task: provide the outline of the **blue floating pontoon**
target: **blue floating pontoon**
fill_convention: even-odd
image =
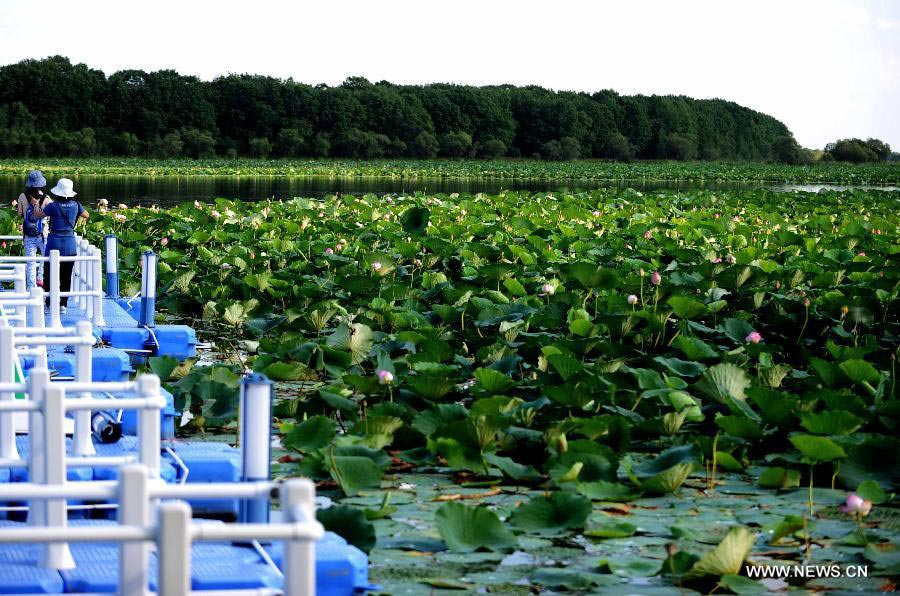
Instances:
[[[0,584],[0,594],[90,593],[123,591],[123,585],[141,585],[162,595],[201,591],[273,589],[284,594],[346,595],[369,589],[367,556],[335,533],[324,533],[312,514],[314,489],[309,481],[294,479],[278,485],[269,481],[272,385],[263,376],[246,377],[241,388],[240,450],[224,443],[176,440],[174,434],[176,412],[172,397],[152,374],[131,382],[132,358],[166,354],[181,360],[196,355],[196,332],[185,325],[154,325],[156,254],[146,252],[141,301],[119,299],[115,237],[106,238],[106,276],[100,272],[100,250],[80,238],[73,276],[72,295],[65,313],[59,308],[58,253],[47,258],[51,264],[50,313],[44,311],[45,294],[36,289],[24,293],[24,263],[44,258],[0,257]],[[124,541],[126,531],[142,531],[155,549]],[[59,532],[61,543],[34,542],[36,529]],[[280,498],[283,507],[270,523],[269,498]],[[37,416],[13,418],[15,409],[41,413]],[[13,290],[2,288],[2,282],[13,282]],[[28,434],[14,434],[25,423]],[[69,539],[67,526],[80,537]]]

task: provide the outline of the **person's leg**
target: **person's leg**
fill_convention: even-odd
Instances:
[[[23,239],[25,255],[27,257],[31,257],[35,256],[39,246],[39,237],[24,236]],[[25,263],[26,290],[29,290],[35,286],[35,271],[36,263],[30,261]]]
[[[39,262],[37,265],[37,285],[43,288],[44,286],[44,268]],[[38,249],[42,257],[47,257],[46,245],[46,241],[42,236],[38,236]]]
[[[71,287],[72,273],[74,263],[70,261],[60,262],[60,292],[69,292]],[[68,297],[64,296],[60,298],[60,303],[61,307],[67,307]]]

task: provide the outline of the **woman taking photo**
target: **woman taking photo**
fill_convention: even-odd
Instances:
[[[48,204],[41,210],[36,199],[31,198],[31,204],[34,208],[35,217],[42,218],[49,215],[50,221],[50,230],[46,245],[46,251],[48,255],[53,250],[58,250],[61,256],[74,256],[77,252],[77,246],[74,231],[79,218],[88,219],[88,213],[78,201],[71,200],[77,194],[73,189],[73,182],[66,178],[61,178],[54,188],[49,191],[58,199]],[[60,292],[70,292],[73,262],[60,262]],[[67,304],[68,297],[60,298],[61,312],[65,312]],[[44,278],[50,280],[49,261],[45,265]]]
[[[23,240],[26,257],[33,257],[39,252],[42,256],[46,256],[45,247],[45,237],[43,229],[43,219],[35,216],[35,208],[31,206],[32,198],[36,199],[39,208],[42,209],[52,200],[44,193],[43,189],[46,185],[46,180],[41,171],[35,170],[28,173],[25,185],[25,191],[19,195],[17,202],[18,216],[22,218]],[[34,262],[28,262],[25,269],[26,273],[26,289],[29,290],[35,286],[35,268],[37,268],[37,285],[43,287],[44,268],[39,266]]]

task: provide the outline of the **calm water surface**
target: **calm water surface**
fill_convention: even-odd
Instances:
[[[495,193],[505,190],[547,191],[586,190],[601,188],[633,188],[643,191],[666,190],[730,190],[735,191],[768,188],[787,191],[794,190],[816,191],[827,188],[844,189],[850,187],[825,185],[793,185],[751,182],[676,181],[640,180],[568,180],[423,178],[412,179],[257,176],[171,176],[161,177],[139,176],[75,176],[74,181],[78,196],[90,204],[103,197],[113,203],[166,205],[195,200],[208,201],[217,197],[253,201],[267,198],[318,197],[336,193],[351,193],[400,194],[421,191],[435,193]],[[0,197],[9,202],[23,191],[24,176],[0,176]],[[868,187],[886,190],[900,190],[896,187]]]

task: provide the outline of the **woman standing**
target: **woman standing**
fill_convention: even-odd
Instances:
[[[89,214],[78,201],[71,200],[77,194],[73,189],[73,181],[62,177],[50,192],[59,199],[50,203],[41,210],[35,199],[31,199],[31,204],[34,208],[35,216],[39,218],[50,216],[50,231],[46,245],[47,255],[53,250],[58,250],[61,256],[74,256],[77,252],[77,246],[74,231],[79,218],[87,219]],[[60,292],[70,292],[73,262],[60,262]],[[67,304],[68,297],[60,298],[61,312],[65,312]],[[50,280],[49,261],[45,266],[44,278]]]
[[[43,191],[47,181],[40,170],[34,170],[28,173],[25,185],[25,191],[19,195],[17,202],[18,215],[22,218],[23,240],[26,257],[34,257],[39,251],[42,256],[46,256],[45,249],[45,236],[43,230],[43,219],[35,216],[34,209],[31,205],[31,198],[35,199],[42,210],[51,200]],[[36,262],[27,262],[26,267],[26,289],[29,290],[35,286],[35,268],[37,268],[37,285],[43,287],[44,267],[38,267]]]

